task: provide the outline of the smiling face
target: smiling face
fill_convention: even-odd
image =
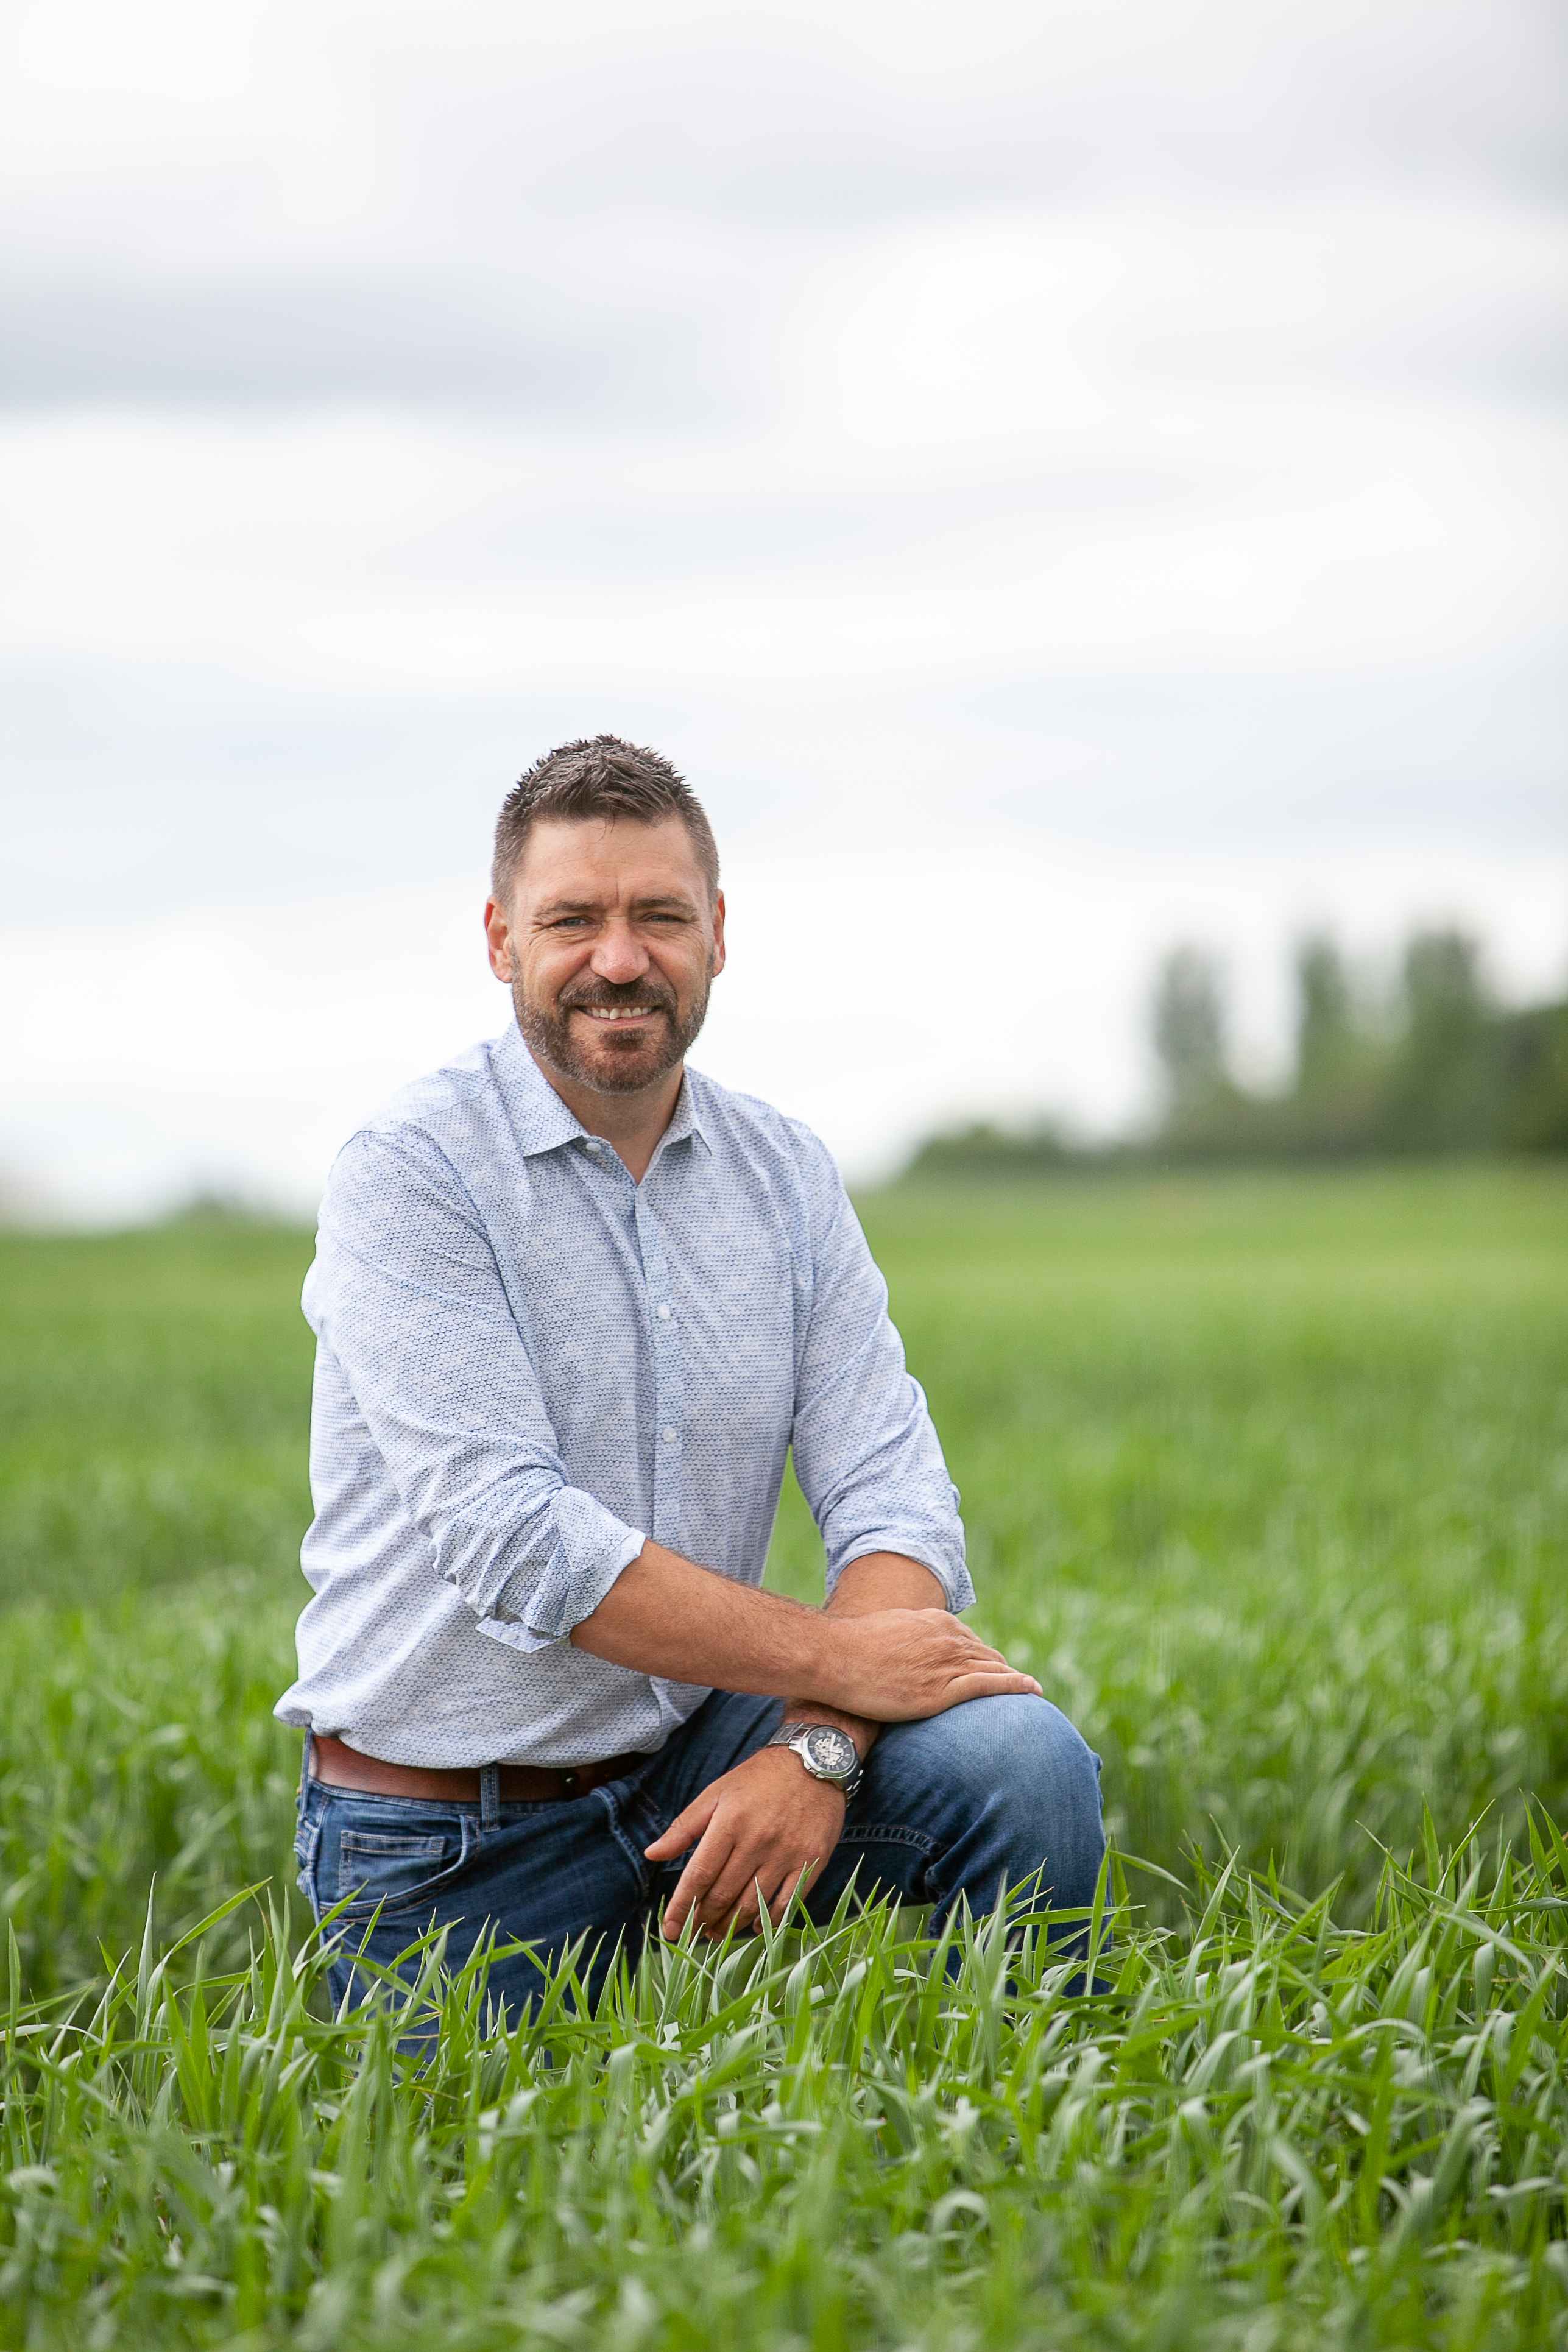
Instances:
[[[672,815],[658,822],[540,819],[530,830],[505,900],[490,900],[485,917],[492,971],[510,987],[519,1026],[534,1056],[563,1078],[600,1094],[628,1095],[654,1086],[677,1068],[703,1024],[710,983],[723,965],[723,899],[712,900],[684,822]]]

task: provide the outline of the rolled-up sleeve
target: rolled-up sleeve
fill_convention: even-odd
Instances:
[[[490,1242],[460,1179],[435,1144],[416,1130],[393,1136],[362,1132],[335,1162],[322,1206],[317,1255],[304,1295],[308,1318],[340,1369],[405,1510],[431,1546],[438,1573],[462,1595],[486,1635],[525,1652],[560,1641],[595,1609],[647,1538],[566,1477],[532,1364],[508,1301]]]
[[[888,1292],[831,1158],[818,1139],[801,1129],[812,1215],[812,1277],[810,1303],[798,1355],[792,1443],[796,1475],[825,1542],[828,1595],[849,1563],[874,1551],[889,1551],[917,1559],[937,1577],[952,1611],[973,1603],[959,1503],[921,1389],[907,1369],[901,1340],[888,1314]]]

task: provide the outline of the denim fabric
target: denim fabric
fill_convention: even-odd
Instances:
[[[340,1790],[308,1778],[302,1782],[297,1851],[301,1884],[318,1916],[352,1895],[333,1927],[340,1943],[331,1979],[337,2000],[349,1990],[359,1948],[385,1968],[434,1923],[448,1927],[447,1965],[460,1967],[488,1924],[503,1938],[524,1938],[548,1958],[582,1936],[594,1947],[587,1981],[596,1994],[618,1945],[634,1957],[679,1875],[680,1864],[650,1866],[642,1852],[705,1786],[764,1744],[781,1717],[778,1700],[714,1692],[656,1757],[637,1772],[574,1800],[501,1806],[496,1825],[483,1827],[479,1804],[438,1804]],[[931,1907],[933,1931],[964,1901],[975,1916],[991,1910],[1003,1889],[1039,1878],[1054,1906],[1068,1910],[1091,1903],[1103,1851],[1098,1760],[1066,1717],[1046,1700],[1023,1695],[974,1700],[930,1719],[888,1727],[876,1743],[837,1847],[807,1901],[813,1917],[827,1917],[854,1875],[857,1891]],[[539,1988],[539,1971],[529,1953],[510,1952],[493,1965],[489,1990],[515,2017]]]

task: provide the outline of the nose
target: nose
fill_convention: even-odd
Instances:
[[[591,961],[591,967],[595,975],[614,984],[624,984],[640,978],[650,969],[650,958],[637,940],[629,923],[624,920],[613,920],[606,924],[596,943]]]

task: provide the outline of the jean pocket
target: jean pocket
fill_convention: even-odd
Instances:
[[[465,1825],[456,1823],[426,1829],[342,1827],[338,1835],[335,1904],[346,1902],[345,1918],[359,1919],[379,1910],[384,1916],[404,1914],[435,1895],[459,1874],[468,1855],[469,1841]]]
[[[313,1870],[321,1832],[321,1820],[305,1815],[298,1820],[293,1848],[299,1890],[315,1906],[315,1894]]]

